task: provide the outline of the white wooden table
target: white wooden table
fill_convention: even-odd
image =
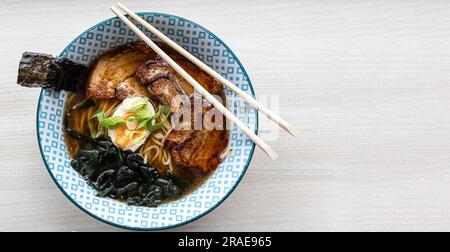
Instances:
[[[357,0],[335,1],[238,1],[177,1],[153,0],[144,2],[125,1],[133,10],[172,13],[200,23],[215,33],[235,51],[247,70],[258,94],[280,94],[280,114],[301,129],[301,136],[295,139],[282,132],[278,140],[269,143],[281,155],[278,161],[272,162],[258,149],[245,178],[228,200],[207,216],[175,231],[312,231],[450,230],[450,1],[361,1]],[[113,231],[120,230],[93,219],[72,205],[53,183],[44,166],[38,149],[35,130],[35,116],[39,90],[22,88],[16,85],[17,65],[22,52],[27,50],[57,54],[75,37],[93,24],[112,16],[108,8],[114,1],[40,1],[4,0],[0,12],[2,18],[0,51],[0,230],[95,231]]]

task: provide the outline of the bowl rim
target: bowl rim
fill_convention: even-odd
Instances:
[[[87,210],[73,199],[67,193],[56,180],[50,169],[44,156],[39,130],[39,115],[41,110],[40,106],[44,90],[46,89],[42,88],[38,99],[36,114],[36,133],[40,152],[42,160],[49,174],[53,181],[64,195],[72,203],[83,212],[97,220],[115,227],[120,228],[137,231],[155,231],[169,229],[183,226],[193,222],[205,216],[214,210],[224,202],[232,193],[237,187],[245,175],[253,157],[255,149],[255,143],[253,142],[248,159],[241,174],[234,185],[232,187],[227,194],[226,194],[217,202],[207,210],[190,219],[174,224],[161,227],[149,227],[145,228],[128,226],[124,224],[118,224],[102,218]],[[255,92],[250,79],[246,71],[234,52],[216,35],[204,27],[190,20],[176,15],[157,12],[137,12],[136,14],[140,16],[147,15],[160,16],[178,19],[191,24],[201,29],[210,35],[215,39],[232,55],[236,62],[242,70],[242,74],[246,77],[252,97],[255,97]],[[99,26],[105,24],[110,21],[119,20],[117,17],[112,17],[98,23],[83,32],[70,42],[62,51],[59,55],[61,58],[65,52],[77,41],[83,36],[89,32],[95,29]],[[255,130],[254,133],[258,135],[259,125],[259,118],[256,110]]]

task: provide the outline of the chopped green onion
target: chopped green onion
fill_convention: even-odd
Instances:
[[[148,121],[147,125],[146,123],[146,128],[149,132],[153,132],[163,127],[164,123],[164,121],[154,124],[153,125],[152,121]]]
[[[103,111],[97,110],[92,118],[97,117],[99,123],[98,130],[94,130],[94,125],[89,120],[89,127],[92,136],[100,136],[103,132],[102,127],[110,129],[110,128],[114,128],[129,121],[138,121],[138,129],[145,127],[148,131],[152,132],[157,130],[163,127],[165,119],[166,120],[170,112],[170,108],[166,106],[161,106],[154,115],[146,105],[148,100],[144,98],[134,101],[132,104],[133,108],[136,108],[135,112],[137,116],[131,116],[125,119],[119,116],[113,116],[105,119]],[[161,113],[163,113],[164,117],[162,121],[158,123],[154,123],[155,119],[160,117]]]
[[[132,106],[134,109],[135,110],[139,109],[143,107],[147,107],[146,106],[148,103],[148,99],[146,98],[141,98],[143,99],[138,99],[133,102],[132,105]]]
[[[136,117],[139,118],[148,118],[152,116],[152,112],[150,110],[147,106],[143,107],[142,107],[136,110],[135,109]]]
[[[145,127],[149,120],[150,122],[151,118],[147,118],[147,119],[140,122],[139,123],[137,128],[139,129]]]
[[[106,118],[100,121],[100,125],[103,127],[110,129],[110,128],[114,128],[122,124],[126,123],[126,120],[119,116],[111,116],[113,117]]]
[[[136,113],[136,117],[141,119],[139,121],[145,120],[146,119],[152,116],[152,113],[147,105],[148,105],[148,100],[147,98],[144,98],[136,100],[132,103],[132,110]]]
[[[170,112],[170,108],[167,106],[161,106],[160,109],[161,110],[163,114],[167,116]]]
[[[95,113],[88,121],[88,125],[91,135],[91,137],[96,138],[100,137],[103,133],[103,129],[100,124],[100,121],[104,119],[104,114],[102,110],[101,109],[97,109]],[[91,120],[97,117],[98,121],[97,129],[95,129],[94,122]]]
[[[170,112],[170,108],[166,106],[160,106],[160,107],[155,115],[147,121],[146,121],[145,125],[146,129],[150,132],[153,132],[158,130],[163,127],[165,120],[167,120],[168,116]],[[159,117],[162,112],[164,115],[164,117],[161,122],[154,124],[152,119],[155,119]]]

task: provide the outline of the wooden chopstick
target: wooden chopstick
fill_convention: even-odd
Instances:
[[[119,8],[148,30],[159,38],[164,42],[189,60],[203,70],[227,87],[232,90],[240,96],[250,105],[276,123],[292,135],[297,136],[299,131],[293,126],[284,120],[261,103],[243,91],[223,76],[212,69],[204,63],[180,46],[175,42],[166,36],[157,29],[126,7],[126,6],[119,2],[117,5]]]
[[[192,77],[161,49],[149,38],[127,18],[123,14],[123,13],[113,6],[111,6],[111,10],[132,30],[171,67],[187,81],[194,87],[194,89],[202,95],[222,113],[228,119],[232,122],[236,124],[237,128],[241,130],[273,160],[275,160],[278,158],[278,154],[273,151],[269,145],[268,145],[261,139],[231,112],[226,108],[205,89]]]

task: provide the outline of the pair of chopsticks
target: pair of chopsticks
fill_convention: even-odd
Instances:
[[[196,91],[202,95],[222,113],[227,119],[236,124],[237,128],[242,131],[273,160],[278,159],[278,154],[274,152],[271,148],[231,112],[216,99],[192,77],[162,50],[149,38],[127,18],[124,16],[123,11],[133,19],[159,38],[164,42],[193,63],[227,87],[239,95],[250,105],[265,115],[270,119],[279,125],[293,136],[297,136],[298,132],[294,127],[274,113],[262,104],[246,93],[191,54],[133,12],[121,3],[117,3],[117,8],[111,5],[111,10],[152,49],[178,73],[188,82],[193,86]]]

